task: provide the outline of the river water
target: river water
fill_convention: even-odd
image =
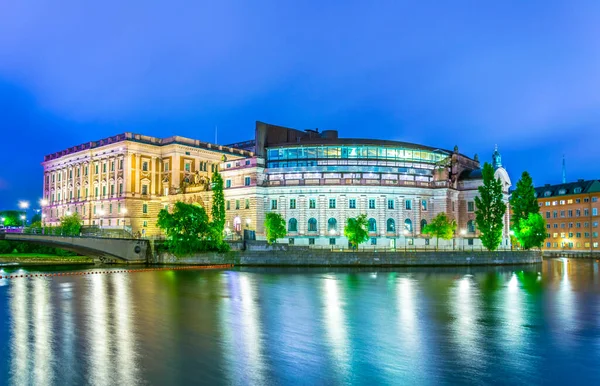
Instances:
[[[231,384],[235,385],[342,384],[398,384],[407,385],[482,384],[600,384],[600,281],[599,262],[555,259],[534,266],[475,268],[339,269],[297,269],[263,268],[202,271],[164,271],[36,278],[0,279],[0,384],[39,385]],[[34,272],[31,268],[16,273]]]

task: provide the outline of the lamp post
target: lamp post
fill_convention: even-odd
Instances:
[[[462,244],[462,249],[464,252],[464,241],[466,233],[466,230],[465,229],[461,229],[460,234],[461,234]]]
[[[22,221],[26,219],[26,212],[29,207],[29,202],[27,201],[19,201],[18,205],[20,209],[24,210],[25,212],[25,214],[20,217]],[[23,221],[23,226],[24,228],[25,221]]]
[[[405,246],[405,253],[407,250],[407,240],[409,233],[408,229],[406,229],[404,230]]]
[[[509,233],[510,242],[511,252],[513,249],[513,241],[512,239],[514,235],[514,231],[512,230],[510,230]]]

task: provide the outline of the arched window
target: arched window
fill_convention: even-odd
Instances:
[[[420,228],[422,233],[423,231],[423,230],[427,225],[427,221],[424,219],[422,219],[420,223]]]
[[[390,218],[387,221],[387,232],[390,233],[395,233],[395,223],[394,219]]]
[[[376,220],[374,218],[370,218],[368,221],[368,231],[371,232],[376,232],[377,230],[376,224]]]
[[[412,226],[412,222],[411,220],[407,218],[404,223],[405,230],[409,231],[407,232],[412,232],[413,230]]]
[[[476,231],[475,223],[474,220],[469,220],[467,223],[467,229],[468,233],[475,233]]]
[[[297,221],[295,218],[291,218],[288,223],[288,232],[297,232]]]
[[[310,218],[308,221],[308,232],[316,232],[317,230],[317,220],[314,218]]]
[[[334,218],[330,218],[328,221],[328,231],[337,231],[337,220]]]

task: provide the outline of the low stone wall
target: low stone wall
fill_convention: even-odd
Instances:
[[[542,255],[546,258],[557,258],[580,259],[596,259],[600,258],[600,252],[594,251],[595,252],[585,251],[544,251]]]
[[[160,264],[233,264],[241,266],[458,266],[534,264],[542,262],[542,254],[538,251],[460,252],[438,252],[430,251],[408,252],[338,252],[327,250],[318,250],[304,249],[300,251],[233,251],[225,254],[213,253],[207,253],[186,257],[176,257],[166,254],[161,254],[156,262]]]

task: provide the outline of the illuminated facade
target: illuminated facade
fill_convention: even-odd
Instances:
[[[268,211],[280,212],[286,220],[288,236],[280,241],[301,245],[334,246],[347,247],[347,239],[342,235],[347,219],[365,213],[369,221],[369,239],[365,247],[386,247],[425,246],[430,240],[421,233],[424,226],[441,211],[458,222],[457,238],[449,242],[440,241],[440,245],[463,247],[480,246],[475,225],[474,198],[482,182],[479,160],[459,153],[456,147],[453,151],[402,142],[360,139],[338,138],[338,131],[298,130],[257,122],[254,140],[223,146],[177,137],[161,139],[128,133],[68,149],[45,157],[44,198],[50,202],[44,209],[46,223],[53,225],[67,212],[78,212],[84,219],[84,225],[124,228],[134,234],[155,235],[160,233],[155,224],[158,211],[176,201],[198,202],[210,211],[211,194],[208,184],[215,167],[221,171],[225,186],[226,214],[226,232],[239,235],[246,229],[255,231],[258,239],[264,238],[263,218]],[[492,157],[497,177],[502,179],[506,202],[511,183],[497,150]],[[507,212],[503,246],[509,246]]]
[[[82,217],[84,226],[94,226],[106,229],[122,230],[131,235],[156,235],[160,231],[155,227],[158,211],[175,200],[194,201],[204,204],[209,198],[208,180],[225,156],[228,159],[238,159],[253,156],[251,152],[179,137],[157,138],[130,133],[126,133],[80,145],[45,156],[43,164],[44,170],[43,199],[47,202],[43,209],[43,222],[48,226],[58,225],[61,217],[70,213],[77,213]]]
[[[555,185],[546,185],[535,189],[541,215],[545,218],[547,230],[547,237],[544,243],[543,250],[551,252],[567,251],[586,252],[592,252],[596,253],[600,251],[599,225],[600,219],[599,213],[600,207],[600,181],[594,180],[587,181],[579,180],[575,182]]]

